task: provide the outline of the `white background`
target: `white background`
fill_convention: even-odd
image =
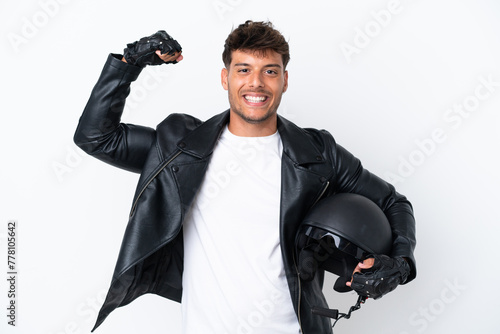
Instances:
[[[348,320],[339,321],[335,333],[498,333],[500,308],[498,293],[499,178],[500,34],[500,2],[492,0],[445,0],[279,1],[221,0],[163,1],[32,0],[26,1],[3,1],[0,5],[2,86],[0,136],[1,153],[0,260],[0,333],[40,334],[89,333],[109,285],[138,177],[89,158],[73,144],[72,137],[81,113],[109,52],[121,53],[125,44],[164,28],[182,44],[185,59],[179,65],[145,69],[135,85],[123,121],[154,126],[171,112],[186,112],[205,119],[228,108],[227,93],[220,87],[221,54],[225,38],[232,28],[248,19],[271,20],[290,42],[289,90],[284,96],[279,112],[302,127],[326,128],[371,171],[390,181],[413,202],[417,220],[417,280],[376,301],[370,300]],[[149,294],[113,312],[96,333],[180,333],[180,305]],[[9,219],[18,220],[18,291],[16,327],[7,325],[6,236]],[[333,276],[324,285],[329,304],[344,311],[357,299],[353,294],[341,295],[332,291]],[[452,110],[461,104],[464,111],[462,117]],[[355,49],[357,53],[347,54],[341,48]]]

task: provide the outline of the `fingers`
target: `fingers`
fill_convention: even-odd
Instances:
[[[366,269],[370,268],[374,265],[375,259],[373,258],[369,258],[367,259],[366,259],[362,262],[361,262],[357,265],[362,269]]]
[[[374,265],[375,259],[373,258],[368,258],[361,262],[359,262],[353,271],[353,275],[356,273],[361,273],[361,270],[370,268]],[[351,278],[351,281],[346,282],[346,285],[350,287],[352,282],[353,278]]]
[[[356,273],[357,273],[361,272],[361,268],[362,269],[360,265],[363,263],[358,263],[358,264],[355,268],[353,272],[353,275]],[[350,287],[353,280],[353,276],[352,277],[351,275],[351,280],[347,282],[346,283],[347,286]]]
[[[167,54],[169,53],[161,54],[161,50],[156,50],[156,54],[157,54],[159,58],[166,62],[173,61],[175,61],[174,60],[178,62],[182,60],[183,59],[182,52],[176,52],[172,55]]]

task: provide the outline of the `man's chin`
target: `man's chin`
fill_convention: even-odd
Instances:
[[[235,110],[234,113],[247,123],[252,124],[258,124],[263,123],[274,117],[276,117],[276,111],[268,111],[264,114],[259,115],[251,114],[247,114],[239,110]]]

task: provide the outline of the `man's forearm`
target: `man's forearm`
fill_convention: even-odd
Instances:
[[[80,120],[74,136],[75,143],[86,152],[105,162],[124,169],[140,173],[141,168],[155,135],[153,129],[145,127],[120,123],[126,99],[130,91],[130,83],[135,80],[141,72],[142,68],[130,65],[121,61],[121,55],[109,55],[106,63],[88,101]]]

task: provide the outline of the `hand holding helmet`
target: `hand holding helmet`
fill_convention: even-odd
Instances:
[[[386,255],[370,255],[375,260],[372,267],[365,269],[356,267],[351,282],[345,283],[349,286],[361,296],[377,299],[394,290],[399,285],[405,283],[410,273],[410,267],[406,260],[400,257],[392,258]]]
[[[334,285],[334,290],[338,292],[346,292],[354,290],[358,293],[358,301],[349,309],[348,313],[340,313],[335,309],[324,308],[324,304],[312,305],[311,310],[313,314],[333,318],[337,321],[342,318],[349,319],[352,312],[359,309],[361,305],[369,297],[376,299],[395,289],[398,285],[406,282],[411,272],[410,266],[403,257],[392,258],[386,254],[391,254],[392,244],[392,231],[391,226],[384,212],[374,202],[363,196],[351,193],[342,193],[324,198],[315,205],[306,216],[297,230],[296,241],[296,258],[297,271],[300,282],[307,284],[316,279],[321,280],[321,276],[315,275],[317,271],[327,271],[339,276]]]

